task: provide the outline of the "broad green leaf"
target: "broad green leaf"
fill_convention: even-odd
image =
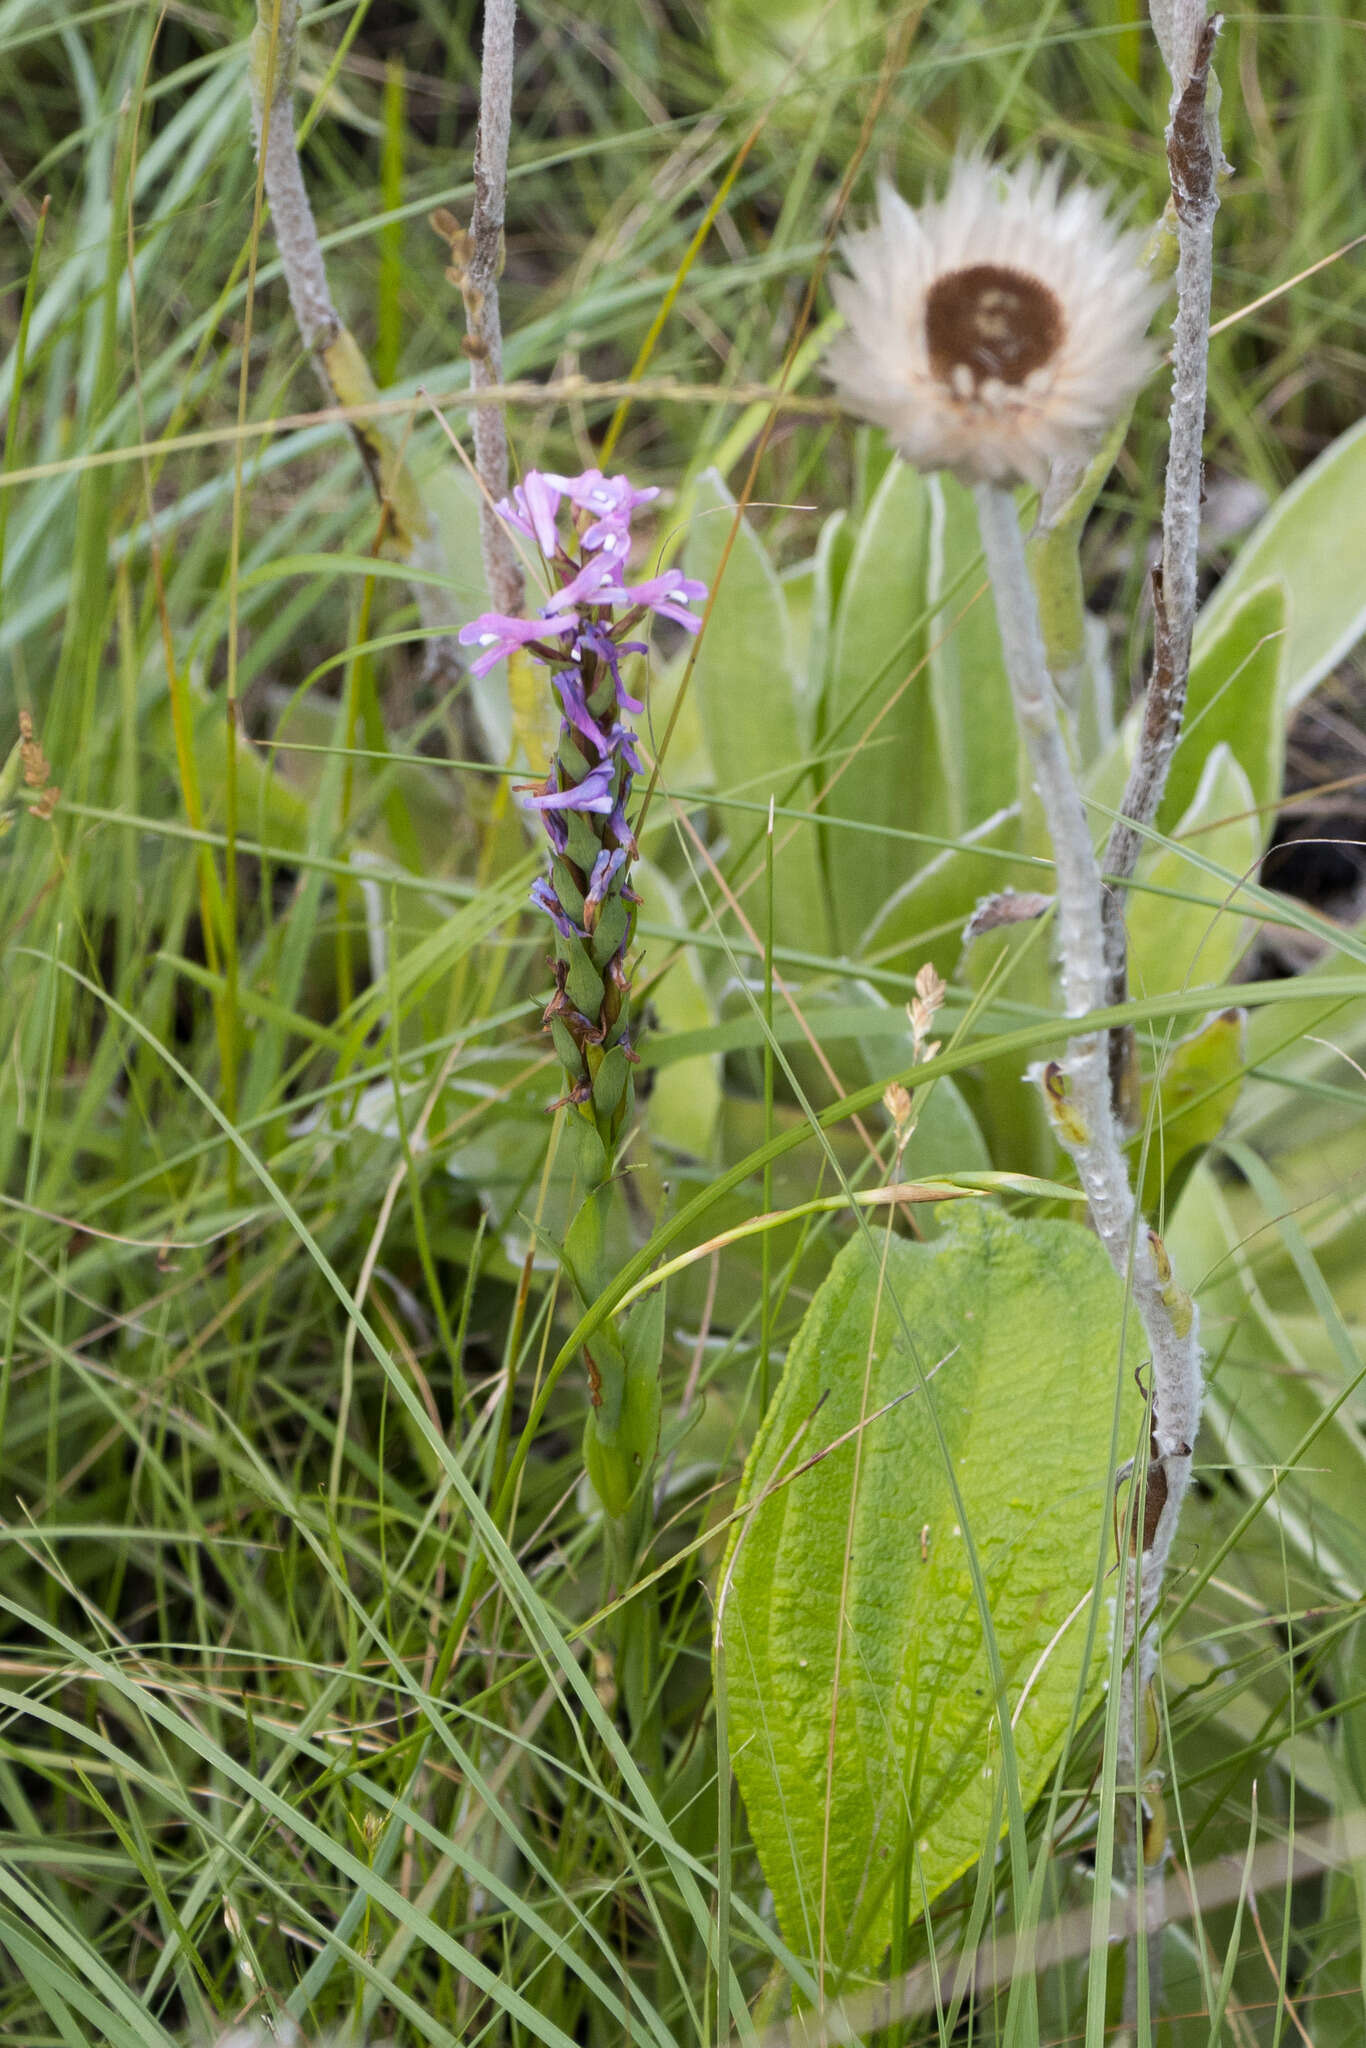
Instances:
[[[889,466],[857,535],[835,622],[821,728],[827,775],[842,770],[825,806],[831,816],[875,827],[907,827],[932,832],[951,831],[953,807],[946,781],[944,750],[926,657],[929,500],[924,479],[902,462]],[[923,860],[914,843],[832,825],[824,831],[825,859],[837,944],[849,951],[878,912]]]
[[[1246,773],[1256,803],[1272,806],[1281,794],[1284,763],[1286,699],[1286,589],[1282,581],[1260,583],[1227,609],[1223,626],[1199,639],[1190,675],[1184,727],[1172,763],[1157,823],[1169,834],[1194,797],[1212,751],[1221,742],[1226,743]],[[1085,791],[1098,826],[1120,807],[1142,726],[1143,703],[1140,697],[1085,775]]]
[[[824,698],[833,629],[853,549],[853,536],[848,514],[842,509],[829,516],[822,525],[813,562],[813,607],[803,699],[817,711]]]
[[[693,680],[718,793],[732,791],[752,801],[775,795],[780,802],[802,809],[814,794],[810,773],[801,767],[809,747],[800,723],[791,627],[781,584],[762,542],[746,518],[741,520],[723,573],[720,566],[735,514],[735,500],[714,470],[699,480],[685,554],[687,574],[700,578],[713,594],[708,621],[697,648]],[[826,949],[826,917],[814,827],[781,827],[775,881],[776,924],[779,942],[815,952]],[[752,813],[724,813],[742,880],[760,853],[764,826]]]
[[[914,970],[928,958],[946,979],[953,979],[963,948],[963,930],[979,900],[1012,885],[1049,893],[1052,888],[1052,863],[1024,864],[1017,859],[1020,825],[1018,806],[1010,806],[970,830],[958,845],[939,850],[879,909],[860,939],[859,959]]]
[[[431,876],[449,873],[460,856],[459,808],[468,801],[458,779],[435,763],[367,758],[364,739],[347,772],[351,786],[350,817],[362,821],[354,835],[368,852]],[[276,714],[273,757],[276,774],[294,799],[302,797],[304,822],[322,849],[332,851],[330,837],[320,829],[319,804],[326,805],[329,780],[340,742],[338,703],[315,692],[289,694]],[[395,812],[405,834],[402,843],[389,823]],[[321,812],[324,819],[340,817],[335,800]]]
[[[793,564],[780,572],[779,579],[786,605],[793,653],[794,681],[803,700],[802,724],[810,725],[809,692],[805,686],[810,666],[810,654],[818,602],[815,558]]]
[[[876,0],[845,0],[833,11],[824,0],[715,0],[707,14],[719,67],[746,95],[779,96],[766,118],[807,124],[810,120],[809,91],[816,82],[827,96],[840,80],[850,83],[867,69],[869,39],[878,28],[881,12]]]
[[[308,843],[309,809],[289,783],[273,769],[272,762],[240,731],[235,749],[238,829],[284,855]],[[193,719],[193,746],[206,826],[220,830],[225,816],[227,770],[223,700],[192,678],[188,690]],[[144,725],[145,745],[163,750],[162,759],[174,759],[170,700],[163,695],[150,712]]]
[[[1226,742],[1248,777],[1255,803],[1271,807],[1281,796],[1285,748],[1285,665],[1286,591],[1283,582],[1275,580],[1250,591],[1227,616],[1227,623],[1217,634],[1206,638],[1191,670],[1182,736],[1174,754],[1158,820],[1159,828],[1169,833],[1194,797],[1205,764],[1217,743]],[[1131,715],[1136,733],[1141,706]]]
[[[1249,927],[1246,914],[1221,907],[1235,891],[1234,879],[1224,882],[1187,857],[1184,845],[1235,879],[1252,876],[1265,837],[1248,778],[1226,743],[1221,742],[1209,756],[1193,799],[1173,833],[1174,844],[1150,851],[1140,862],[1128,903],[1130,982],[1134,994],[1146,996],[1186,987],[1226,982],[1245,945]]]
[[[1158,1099],[1152,1120],[1141,1197],[1143,1213],[1157,1218],[1164,1193],[1168,1207],[1173,1204],[1196,1157],[1221,1132],[1236,1102],[1246,1064],[1246,1011],[1222,1010],[1165,1052],[1157,1082]]]
[[[447,457],[421,473],[418,483],[432,524],[430,540],[412,557],[417,566],[438,571],[448,580],[448,590],[423,593],[424,623],[456,629],[489,608],[490,598],[483,569],[478,487],[459,464]],[[516,736],[505,667],[501,665],[484,677],[466,679],[466,699],[472,707],[491,760],[510,761]]]
[[[1008,678],[1005,672],[994,603],[984,563],[975,508],[970,492],[946,474],[932,478],[928,486],[931,510],[928,593],[932,608],[928,653],[931,697],[943,724],[945,770],[953,795],[955,825],[974,825],[1015,801],[1019,788],[1020,750]]]
[[[1078,1693],[1093,1696],[1103,1674],[1111,1612],[1092,1613],[1092,1587],[1103,1534],[1116,1399],[1124,1401],[1120,1443],[1129,1450],[1141,1417],[1131,1372],[1142,1351],[1132,1327],[1125,1356],[1121,1289],[1095,1236],[1074,1222],[1012,1220],[986,1203],[959,1204],[933,1242],[852,1238],[813,1300],[745,1472],[722,1607],[732,1760],[784,1937],[801,1954],[817,1950],[825,1897],[824,1952],[840,1972],[874,1965],[890,1938],[895,1880],[907,1857],[913,1912],[991,1849],[993,1800],[1003,1759],[984,1634],[961,1526],[965,1516],[980,1563],[1011,1713],[1014,1764],[1026,1804],[1037,1796],[1055,1763]],[[962,1507],[952,1494],[930,1408],[942,1429]],[[833,1770],[826,1770],[834,1714]]]
[[[1289,703],[1299,703],[1366,633],[1366,585],[1359,568],[1366,551],[1366,420],[1362,420],[1332,443],[1274,503],[1240,551],[1232,567],[1202,611],[1197,623],[1196,652],[1199,656],[1212,637],[1227,628],[1236,607],[1249,592],[1269,579],[1282,579],[1288,590],[1286,668]]]

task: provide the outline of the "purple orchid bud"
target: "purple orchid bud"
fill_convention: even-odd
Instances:
[[[552,679],[560,695],[566,723],[589,742],[600,759],[606,758],[612,748],[612,739],[593,718],[587,707],[585,687],[580,670],[570,668],[556,672]]]
[[[644,643],[633,642],[619,648],[604,627],[591,623],[581,628],[577,638],[580,648],[586,647],[605,663],[613,679],[618,706],[632,715],[640,715],[644,709],[643,701],[633,697],[626,691],[620,674],[619,659],[623,653],[644,653],[648,651]]]
[[[559,814],[552,810],[542,810],[541,815],[541,822],[555,854],[563,855],[567,852],[569,832],[566,822]]]
[[[585,938],[589,936],[591,923],[587,931],[576,927],[565,911],[549,882],[539,877],[531,886],[530,897],[533,903],[548,914],[561,934],[567,938]]]
[[[588,935],[594,930],[607,893],[612,883],[625,864],[627,856],[624,848],[602,851],[595,860],[590,879],[590,885],[585,897],[585,923]]]
[[[539,639],[575,633],[578,626],[578,616],[572,613],[550,620],[544,618],[529,620],[493,613],[485,613],[460,629],[458,639],[462,646],[478,645],[483,650],[470,665],[471,674],[476,677],[485,675],[502,659],[514,650]]]
[[[637,736],[624,724],[617,722],[612,728],[608,738],[608,750],[617,754],[625,761],[633,774],[640,775],[643,771],[636,744]]]
[[[579,783],[563,789],[549,787],[539,790],[525,786],[518,792],[524,806],[545,813],[555,811],[573,811],[610,816],[616,806],[611,787],[615,774],[615,762],[608,760],[594,766]]]
[[[632,860],[638,858],[639,848],[625,815],[625,791],[622,796],[612,808],[607,829],[618,845],[624,848]]]

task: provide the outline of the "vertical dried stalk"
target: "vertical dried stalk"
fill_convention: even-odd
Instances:
[[[249,71],[252,126],[288,292],[300,334],[332,399],[340,408],[363,406],[378,395],[363,355],[331,299],[325,263],[298,155],[292,104],[298,65],[299,0],[257,0],[257,24],[252,38]],[[363,418],[352,418],[351,432],[386,516],[389,535],[403,554],[413,558],[430,538],[431,524],[418,490],[383,429]],[[416,592],[421,605],[426,585]]]
[[[1107,1000],[1113,1004],[1126,1000],[1128,975],[1123,902],[1147,829],[1155,818],[1183,721],[1195,616],[1214,227],[1218,204],[1217,182],[1223,163],[1209,66],[1222,17],[1204,18],[1204,0],[1152,0],[1153,24],[1174,81],[1166,148],[1178,239],[1178,309],[1174,328],[1172,389],[1161,567],[1154,573],[1155,643],[1141,739],[1103,864],[1111,885],[1105,901]],[[1136,1053],[1131,1030],[1112,1033],[1110,1059],[1112,1091],[1117,1112],[1126,1115],[1133,1105]]]
[[[1176,1283],[1161,1239],[1140,1225],[1111,1096],[1106,1043],[1100,1032],[1075,1036],[1064,1062],[1048,1066],[1041,1077],[1056,1133],[1076,1165],[1095,1228],[1119,1277],[1130,1286],[1150,1351],[1153,1397],[1149,1462],[1141,1486],[1143,1517],[1130,1513],[1122,1645],[1129,1660],[1118,1706],[1118,1768],[1123,1784],[1137,1783],[1139,1710],[1156,1665],[1156,1647],[1149,1628],[1189,1480],[1203,1387],[1195,1307]],[[974,491],[1015,709],[1053,844],[1064,1000],[1068,1015],[1080,1016],[1105,1004],[1108,980],[1101,880],[1083,804],[1059,724],[1035,596],[1012,496],[1002,488],[980,484]],[[1160,1916],[1160,1896],[1154,1883],[1149,1915]]]
[[[1221,19],[1205,20],[1205,0],[1151,0],[1152,22],[1173,82],[1166,148],[1178,242],[1176,322],[1161,565],[1154,575],[1154,652],[1139,747],[1103,861],[1110,885],[1100,902],[1105,1004],[1122,1004],[1128,994],[1124,902],[1145,834],[1156,817],[1183,722],[1195,617],[1214,231],[1222,157],[1210,64]],[[1146,1689],[1155,1668],[1156,1650],[1149,1631],[1190,1471],[1202,1390],[1201,1359],[1194,1307],[1178,1286],[1161,1242],[1152,1232],[1134,1248],[1134,1297],[1151,1347],[1152,1435],[1140,1526],[1136,1503],[1129,1520],[1130,1567],[1125,1587],[1124,1648],[1135,1652],[1119,1704],[1118,1763],[1121,1781],[1136,1783],[1141,1775],[1138,1734]],[[1084,1122],[1098,1116],[1103,1124],[1102,1155],[1113,1152],[1123,1172],[1119,1130],[1137,1119],[1137,1044],[1131,1028],[1111,1032],[1107,1059],[1099,1062],[1106,1097],[1102,1112],[1089,1054],[1072,1076]],[[1137,2019],[1140,1965],[1146,1959],[1150,1998],[1158,1993],[1163,1906],[1162,1843],[1132,1842],[1127,1861],[1131,1877],[1145,1869],[1144,1925],[1133,1927],[1125,1992],[1125,2021]],[[1088,1182],[1084,1144],[1071,1145],[1100,1233],[1115,1256]],[[1124,1170],[1124,1191],[1132,1222],[1133,1204]],[[1101,1158],[1101,1179],[1109,1179],[1110,1166]]]
[[[514,60],[515,0],[488,0],[485,7],[479,118],[474,157],[474,199],[470,229],[458,275],[468,326],[466,348],[476,389],[497,385],[502,378],[501,328],[497,281],[501,271]],[[509,471],[505,417],[501,406],[483,405],[472,410],[476,470],[482,487],[481,542],[487,585],[496,612],[519,616],[524,604],[524,579],[507,527],[493,512],[493,504],[508,493]]]
[[[298,58],[299,0],[280,0],[274,11],[267,0],[258,0],[258,20],[251,47],[251,108],[253,135],[263,166],[264,182],[292,308],[304,343],[320,359],[341,333],[342,323],[331,300],[324,260],[298,157],[293,107]]]

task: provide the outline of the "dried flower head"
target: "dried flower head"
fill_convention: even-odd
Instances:
[[[944,195],[913,210],[888,184],[881,187],[878,222],[843,245],[851,275],[834,280],[833,292],[848,325],[828,352],[826,367],[848,409],[882,426],[904,459],[921,469],[947,468],[966,482],[1046,484],[1053,463],[1084,457],[1131,398],[1155,359],[1145,333],[1160,291],[1139,265],[1139,236],[1120,232],[1107,215],[1106,197],[1079,183],[1060,191],[1060,168],[1031,162],[1005,173],[975,157],[958,163]]]

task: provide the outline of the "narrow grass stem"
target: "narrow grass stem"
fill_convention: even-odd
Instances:
[[[1155,1666],[1156,1650],[1147,1632],[1189,1476],[1202,1384],[1194,1308],[1176,1287],[1160,1242],[1141,1229],[1110,1095],[1106,1041],[1100,1032],[1075,1036],[1064,1063],[1045,1072],[1045,1087],[1058,1136],[1077,1168],[1094,1224],[1118,1275],[1130,1285],[1152,1356],[1152,1458],[1142,1491],[1145,1508],[1140,1572],[1131,1573],[1125,1603],[1125,1654],[1138,1645],[1121,1697],[1118,1758],[1120,1781],[1132,1784],[1136,1776],[1136,1707]],[[1038,613],[1013,498],[998,486],[978,485],[975,494],[1014,705],[1054,847],[1063,995],[1070,1016],[1102,1007],[1107,979],[1100,871],[1052,694]]]

